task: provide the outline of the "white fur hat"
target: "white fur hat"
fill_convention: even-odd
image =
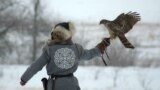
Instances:
[[[71,22],[64,22],[56,24],[54,28],[52,29],[51,33],[54,33],[59,32],[62,39],[63,37],[63,40],[67,40],[72,37],[75,32],[75,28],[73,23]]]

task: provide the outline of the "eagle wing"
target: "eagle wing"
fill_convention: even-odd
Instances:
[[[123,13],[118,16],[113,22],[119,26],[119,29],[117,30],[123,31],[121,32],[126,33],[131,30],[134,25],[139,21],[140,21],[140,15],[136,12],[129,12],[126,14]]]

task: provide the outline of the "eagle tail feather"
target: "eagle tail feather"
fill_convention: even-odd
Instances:
[[[127,39],[124,35],[122,36],[118,36],[123,45],[127,48],[135,49],[133,48],[135,48]]]

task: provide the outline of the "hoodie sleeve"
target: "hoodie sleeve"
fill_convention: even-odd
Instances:
[[[43,49],[43,51],[40,57],[34,62],[29,66],[22,76],[21,79],[22,80],[25,82],[26,82],[31,79],[33,75],[34,75],[44,67],[42,66],[45,66],[49,60],[49,55],[47,47],[45,46]]]
[[[76,45],[77,47],[80,60],[89,60],[93,58],[101,55],[101,54],[100,50],[96,47],[95,47],[91,49],[84,49],[81,45],[77,44]]]

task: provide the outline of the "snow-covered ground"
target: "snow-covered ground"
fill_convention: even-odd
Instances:
[[[160,68],[149,68],[129,67],[125,68],[109,67],[99,67],[91,66],[89,67],[79,67],[76,73],[75,74],[79,80],[79,84],[80,84],[82,90],[160,90]],[[16,65],[1,65],[0,68],[0,90],[43,90],[41,82],[41,78],[46,77],[48,76],[45,74],[46,72],[44,67],[43,70],[39,72],[23,87],[19,85],[20,76],[21,76],[28,66]]]

